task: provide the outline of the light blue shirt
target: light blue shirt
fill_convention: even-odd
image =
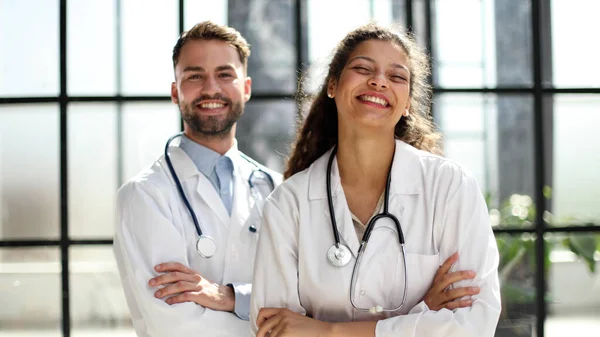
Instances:
[[[207,177],[216,190],[228,212],[231,215],[233,201],[234,185],[233,179],[234,173],[233,163],[231,156],[237,152],[237,148],[233,147],[226,153],[222,155],[193,141],[184,135],[183,135],[179,146],[192,160],[200,172]],[[232,287],[235,293],[235,303],[234,312],[240,319],[249,320],[251,288],[251,284],[245,284],[236,283],[227,285]]]
[[[206,176],[215,188],[228,212],[231,216],[234,189],[233,178],[233,162],[231,158],[231,150],[223,155],[220,154],[191,140],[183,134],[181,140],[180,147],[192,160],[200,172]]]

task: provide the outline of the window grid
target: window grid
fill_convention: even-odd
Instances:
[[[102,238],[79,240],[71,240],[68,235],[69,222],[68,215],[68,190],[67,108],[70,102],[117,102],[117,118],[121,119],[122,104],[126,102],[161,102],[170,100],[169,96],[124,96],[119,94],[114,96],[68,96],[67,88],[67,0],[60,0],[60,91],[58,97],[0,97],[0,104],[41,103],[58,103],[60,108],[60,238],[56,240],[36,240],[26,239],[0,240],[0,248],[9,247],[59,247],[61,252],[62,314],[62,333],[64,337],[71,337],[71,318],[69,288],[69,250],[71,246],[109,246],[113,242],[111,238]],[[544,59],[551,51],[549,43],[551,37],[542,35],[550,30],[550,0],[531,0],[532,7],[533,87],[457,88],[433,87],[434,95],[441,93],[459,93],[528,94],[534,97],[534,135],[535,201],[539,210],[547,209],[543,191],[547,173],[543,164],[547,151],[543,129],[544,125],[551,125],[543,114],[544,97],[550,94],[600,94],[600,88],[557,88],[545,86],[543,81],[551,69],[549,60]],[[591,223],[576,227],[562,226],[546,227],[543,217],[543,212],[537,212],[536,221],[531,228],[517,229],[494,228],[494,234],[506,233],[510,234],[535,233],[539,239],[546,233],[600,233],[600,223]],[[304,71],[308,58],[306,35],[303,24],[307,22],[307,4],[305,0],[295,0],[296,58],[296,71]],[[545,298],[546,286],[547,282],[543,263],[536,263],[536,293],[537,335],[544,337],[544,324],[547,312]],[[424,0],[426,46],[431,55],[433,46],[432,39],[432,0]],[[294,94],[274,93],[253,94],[255,100],[268,100],[294,99]],[[406,0],[405,15],[408,29],[412,30],[414,23],[414,9],[416,0]],[[121,92],[120,55],[120,31],[117,30],[116,44],[117,70],[117,92]],[[179,0],[178,5],[179,32],[184,30],[184,0]],[[536,240],[536,261],[544,261],[544,240]],[[119,147],[117,165],[122,166],[122,148]],[[120,0],[116,0],[117,20],[120,20]],[[121,124],[119,121],[117,137],[122,138]],[[123,182],[121,170],[119,170],[119,184]]]

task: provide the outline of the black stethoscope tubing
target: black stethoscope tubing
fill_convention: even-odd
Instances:
[[[405,245],[405,239],[399,220],[394,215],[389,212],[389,193],[391,182],[391,165],[388,173],[385,190],[384,201],[384,207],[383,212],[376,215],[370,220],[363,235],[362,242],[363,244],[367,243],[374,227],[376,220],[386,217],[390,218],[394,223],[398,233],[398,238],[401,245]],[[338,249],[341,243],[338,226],[335,217],[335,212],[333,202],[331,183],[331,173],[333,161],[337,152],[337,146],[333,148],[333,149],[330,155],[327,167],[326,183],[328,206],[330,214],[332,229],[336,246]],[[393,157],[392,162],[393,164]]]

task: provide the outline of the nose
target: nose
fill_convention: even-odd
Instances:
[[[388,84],[386,79],[384,75],[379,73],[374,73],[373,77],[368,81],[369,85],[379,89],[384,89],[388,88]]]
[[[210,76],[207,76],[207,77],[202,88],[203,93],[211,96],[217,93],[220,93],[221,89],[217,81],[214,77]]]

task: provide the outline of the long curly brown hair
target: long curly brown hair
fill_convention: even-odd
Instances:
[[[294,142],[291,148],[291,156],[288,158],[284,178],[288,178],[294,174],[308,168],[312,163],[335,145],[338,140],[338,113],[335,101],[327,96],[327,87],[331,80],[338,81],[350,55],[360,43],[369,40],[379,40],[393,42],[402,48],[409,58],[410,82],[410,87],[409,91],[410,103],[409,115],[400,119],[395,128],[395,137],[419,149],[436,154],[441,154],[441,134],[435,131],[430,112],[431,98],[431,88],[428,82],[429,68],[428,57],[418,46],[413,37],[401,29],[394,27],[388,28],[372,23],[360,27],[349,33],[338,45],[329,66],[328,73],[315,97],[312,97],[299,90],[298,97],[302,100],[310,100],[310,108],[306,118],[299,128]]]

